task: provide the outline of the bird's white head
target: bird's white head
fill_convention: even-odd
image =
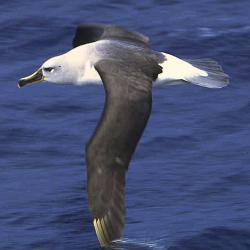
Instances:
[[[18,81],[18,87],[22,87],[28,84],[40,82],[42,81],[46,81],[59,84],[71,83],[72,84],[78,84],[79,80],[84,73],[84,61],[79,61],[79,57],[74,57],[73,59],[74,53],[67,53],[62,55],[51,58],[44,62],[40,68],[32,74],[26,77],[22,78]]]
[[[42,64],[41,68],[42,72],[45,81],[46,81],[54,83],[74,83],[76,80],[76,73],[77,68],[73,67],[72,62],[70,64],[68,58],[65,53],[65,55],[63,55],[51,58]]]

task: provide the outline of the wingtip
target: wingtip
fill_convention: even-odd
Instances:
[[[118,231],[114,231],[113,226],[107,222],[108,218],[106,215],[104,217],[100,219],[98,218],[94,218],[93,223],[97,237],[101,247],[106,249],[107,248],[113,246],[113,244],[117,244],[117,242],[121,240],[121,235]]]
[[[102,219],[98,219],[96,217],[93,221],[93,223],[97,237],[102,248],[107,247],[110,243],[107,235],[107,231],[106,231],[104,223]]]

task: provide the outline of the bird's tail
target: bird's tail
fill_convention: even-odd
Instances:
[[[190,83],[201,86],[209,88],[221,88],[229,84],[229,76],[223,72],[222,67],[215,61],[208,59],[186,60],[182,60],[178,58],[168,54],[163,53],[166,60],[160,65],[163,67],[163,71],[158,77],[159,82],[165,83],[171,82],[171,84],[179,84],[180,80],[184,83]]]

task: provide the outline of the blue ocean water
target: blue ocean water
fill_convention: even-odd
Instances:
[[[218,61],[231,78],[231,84],[227,88],[214,90],[193,86],[176,86],[155,88],[153,94],[154,104],[150,120],[131,163],[127,178],[127,208],[125,238],[119,249],[220,250],[250,250],[250,85],[248,80],[250,57],[250,2],[246,0],[206,0],[202,1],[168,0],[123,1],[111,0],[106,1],[86,0],[68,1],[21,1],[13,0],[0,2],[0,82],[1,86],[0,97],[0,250],[59,249],[87,250],[99,249],[88,208],[86,189],[86,172],[84,147],[93,132],[101,113],[104,101],[104,89],[100,86],[75,87],[71,86],[57,86],[46,83],[18,89],[16,83],[18,79],[31,73],[47,58],[63,53],[71,48],[71,42],[76,26],[82,23],[108,23],[117,24],[150,36],[153,49],[167,52],[183,58],[212,58]]]

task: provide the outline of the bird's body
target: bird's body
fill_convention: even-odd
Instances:
[[[49,59],[31,76],[20,79],[18,84],[20,88],[29,83],[44,80],[56,83],[72,83],[78,85],[103,83],[106,95],[105,107],[99,123],[86,148],[86,155],[89,205],[93,216],[93,223],[101,246],[106,247],[113,241],[121,238],[124,226],[125,204],[124,200],[126,172],[135,149],[146,125],[151,112],[152,98],[152,85],[167,84],[191,83],[210,88],[220,88],[228,84],[228,77],[217,63],[211,60],[192,60],[186,61],[165,53],[152,50],[149,46],[149,39],[141,34],[131,32],[119,27],[107,25],[87,25],[78,27],[73,43],[74,48],[65,54]]]
[[[155,52],[148,48],[139,47],[133,44],[126,42],[114,40],[101,40],[76,47],[66,53],[56,57],[50,59],[43,64],[42,68],[49,68],[58,62],[63,63],[67,66],[67,71],[64,75],[60,80],[61,83],[72,83],[76,85],[83,85],[92,83],[97,84],[101,84],[101,79],[94,66],[98,62],[102,60],[115,60],[124,63],[130,62],[133,63],[144,60],[156,60],[157,63],[163,63],[164,59],[164,55],[158,52]],[[55,78],[55,82],[59,83],[58,79]],[[52,78],[49,82],[53,82]]]
[[[60,82],[55,78],[55,83],[71,83],[76,85],[95,84],[101,84],[102,82],[100,76],[94,67],[94,66],[99,60],[112,59],[127,63],[132,60],[134,64],[136,61],[136,56],[140,61],[142,58],[155,60],[162,68],[162,72],[158,76],[155,82],[155,85],[159,84],[172,85],[188,82],[192,82],[192,78],[207,77],[208,75],[206,69],[210,71],[210,69],[205,66],[210,65],[215,66],[217,71],[213,73],[215,77],[215,83],[213,80],[207,83],[202,81],[202,79],[197,83],[193,82],[195,84],[211,88],[220,88],[226,85],[227,81],[217,81],[216,76],[216,72],[227,80],[227,76],[222,72],[220,67],[216,62],[211,60],[199,61],[194,60],[194,63],[199,63],[197,68],[187,61],[178,58],[172,55],[161,52],[154,51],[149,48],[141,47],[127,42],[116,40],[110,40],[106,39],[90,43],[76,47],[64,54],[53,58],[45,62],[44,66],[45,68],[55,64],[57,61],[66,63],[68,70],[64,77],[61,77]],[[49,82],[53,82],[52,78]]]

